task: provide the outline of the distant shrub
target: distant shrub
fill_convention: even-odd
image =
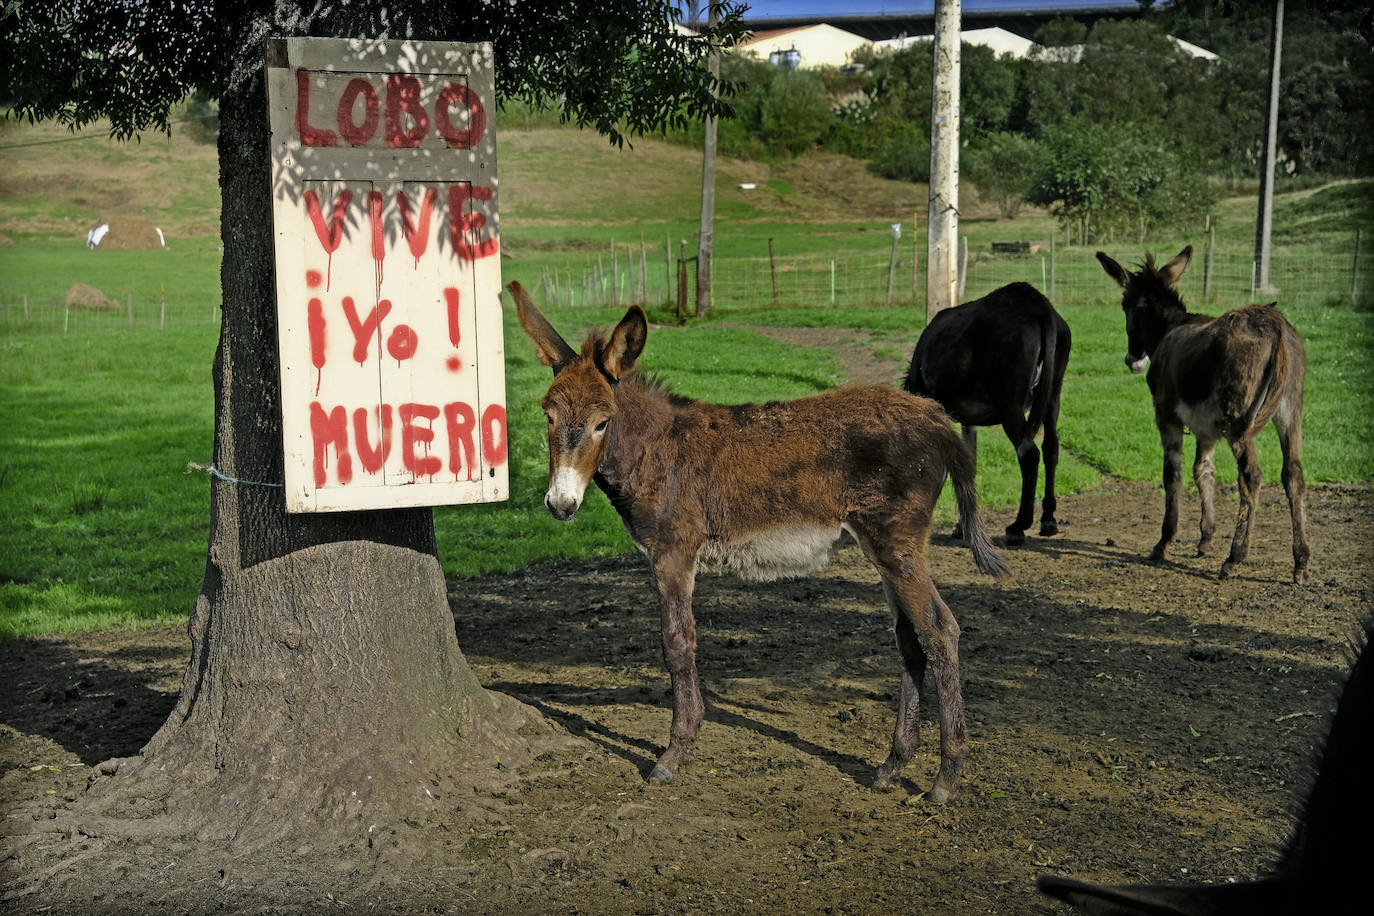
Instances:
[[[889,137],[871,161],[871,169],[885,178],[915,182],[928,182],[930,177],[930,142],[916,126],[907,124]]]
[[[760,106],[759,137],[775,154],[793,156],[813,147],[827,134],[833,119],[831,108],[822,80],[817,74],[802,70],[793,71],[779,67],[769,82]]]
[[[961,171],[979,190],[983,195],[997,204],[1001,217],[1014,220],[1029,196],[1036,180],[1035,165],[1038,152],[1035,140],[1022,135],[1006,132],[997,132],[984,139],[979,147],[968,150],[961,158]]]

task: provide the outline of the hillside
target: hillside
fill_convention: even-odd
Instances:
[[[80,238],[100,220],[119,216],[149,219],[173,237],[214,236],[220,228],[215,148],[178,133],[169,138],[156,133],[126,144],[109,138],[107,129],[97,124],[74,135],[55,123],[33,124],[0,121],[0,150],[7,166],[0,178],[0,234]],[[503,231],[519,233],[522,228],[655,224],[696,220],[699,211],[700,151],[643,137],[632,148],[616,149],[594,132],[544,128],[500,133],[498,150]],[[723,158],[718,163],[717,216],[724,220],[886,221],[909,220],[913,212],[925,209],[926,186],[882,179],[868,172],[862,162],[833,154],[813,153],[790,161],[770,164]],[[979,214],[976,199],[965,210],[966,216]]]
[[[46,122],[33,125],[8,119],[0,121],[0,154],[6,166],[0,174],[0,233],[84,238],[88,229],[104,218],[135,217],[152,221],[171,237],[216,235],[219,230],[219,196],[216,153],[213,145],[195,142],[185,135],[150,134],[127,143],[110,139],[106,126],[94,125],[74,134],[56,123]]]

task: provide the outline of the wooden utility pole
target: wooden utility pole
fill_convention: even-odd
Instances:
[[[958,172],[959,128],[960,34],[961,0],[936,0],[935,9],[931,142],[931,170],[928,221],[927,288],[927,323],[940,311],[957,304]]]
[[[1282,27],[1284,7],[1284,0],[1276,0],[1272,35],[1269,98],[1266,122],[1266,140],[1263,158],[1256,232],[1255,257],[1255,285],[1258,290],[1271,290],[1269,279],[1272,219],[1280,78],[1280,65],[1282,50]]]
[[[704,127],[701,207],[697,264],[697,281],[695,315],[699,317],[705,316],[711,301],[711,281],[715,172],[715,164],[717,141],[717,118],[713,115],[708,115]],[[713,83],[712,92],[713,98],[718,97],[719,63],[719,51],[713,49],[710,58],[710,69]],[[718,24],[719,3],[715,0],[708,3],[708,27],[713,29]]]

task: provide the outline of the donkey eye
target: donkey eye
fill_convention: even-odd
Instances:
[[[553,418],[550,414],[546,413],[545,415],[548,425],[552,426],[554,422]]]
[[[605,430],[608,424],[609,419],[604,419],[595,426],[594,431],[599,433]]]

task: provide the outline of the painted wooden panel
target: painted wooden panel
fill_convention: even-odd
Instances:
[[[295,513],[505,500],[508,487],[495,144],[488,113],[493,105],[490,45],[310,39],[289,39],[268,43],[277,296],[287,508]]]

